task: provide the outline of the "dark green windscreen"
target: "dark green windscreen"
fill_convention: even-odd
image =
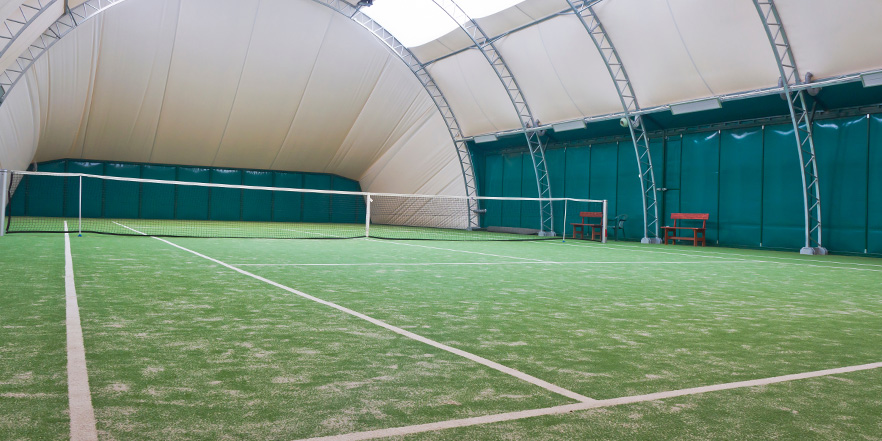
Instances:
[[[796,139],[791,124],[695,133],[651,140],[650,148],[659,194],[661,225],[671,225],[670,213],[685,212],[709,213],[707,244],[799,250],[805,243],[805,220],[802,184]],[[882,254],[882,115],[863,116],[816,121],[814,128],[822,201],[823,245],[833,252]],[[635,151],[631,142],[589,144],[584,142],[547,146],[546,155],[553,197],[608,199],[610,217],[627,213],[626,238],[634,241],[643,237],[643,213]],[[495,153],[491,151],[483,154],[478,176],[485,196],[534,196],[536,192],[535,176],[528,153]],[[534,212],[514,203],[488,202],[483,224],[533,228]],[[564,219],[555,211],[555,231],[561,233]],[[577,213],[567,213],[566,223],[577,221]]]
[[[84,177],[82,207],[84,218],[213,220],[232,221],[276,221],[295,222],[302,221],[352,223],[364,221],[365,204],[353,207],[352,201],[325,195],[303,195],[299,193],[172,185],[108,180]],[[62,173],[66,172],[168,181],[180,181],[268,187],[309,188],[323,190],[360,191],[359,182],[343,177],[321,174],[131,163],[84,160],[59,160],[38,164],[37,171]],[[14,194],[9,206],[10,216],[57,217],[78,217],[80,177],[57,179],[32,176]]]

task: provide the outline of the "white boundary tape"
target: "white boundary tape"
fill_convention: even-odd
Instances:
[[[463,266],[480,266],[484,265],[488,266],[507,265],[625,265],[629,264],[646,265],[665,265],[723,263],[727,264],[736,263],[753,263],[748,261],[738,260],[729,261],[721,260],[715,261],[687,261],[683,262],[675,261],[654,261],[650,262],[632,261],[574,261],[570,262],[546,261],[540,261],[536,262],[528,261],[498,262],[444,262],[400,263],[392,262],[386,263],[382,262],[360,263],[234,263],[233,266],[303,266],[308,267],[321,266],[327,266],[331,267],[338,266],[440,266],[448,265]]]
[[[543,388],[550,391],[584,403],[596,401],[590,398],[532,376],[476,355],[435,341],[342,306],[335,303],[318,298],[287,286],[262,277],[171,242],[160,237],[152,237],[157,240],[215,263],[260,281],[284,290],[301,297],[330,307],[374,324],[406,337],[462,357]],[[118,225],[142,235],[146,234],[122,224],[114,222]]]
[[[70,419],[70,440],[75,441],[98,441],[96,424],[89,386],[84,344],[75,286],[69,233],[65,232],[64,236],[65,248],[65,288],[66,310],[67,360],[68,392]],[[64,223],[65,231],[69,231],[66,220]]]
[[[882,362],[839,368],[744,381],[633,396],[602,400],[586,403],[582,403],[475,417],[424,424],[322,437],[310,438],[304,441],[357,441],[412,434],[515,420],[548,415],[561,414],[577,411],[650,401],[731,389],[760,386],[784,382],[880,368],[882,368]]]

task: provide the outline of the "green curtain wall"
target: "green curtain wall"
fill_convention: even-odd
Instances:
[[[792,125],[777,125],[690,134],[651,140],[650,149],[659,195],[661,225],[670,225],[670,213],[683,212],[709,213],[707,243],[724,246],[797,250],[804,245],[804,210],[799,162]],[[823,212],[824,245],[833,253],[882,254],[882,114],[816,121],[814,127]],[[545,150],[553,197],[609,199],[609,215],[628,214],[624,237],[632,241],[643,237],[643,215],[634,145],[629,141],[617,143],[551,145]],[[536,197],[536,182],[529,154],[525,152],[503,153],[491,151],[483,154],[478,163],[478,176],[484,196]],[[539,208],[513,202],[486,201],[483,225],[537,228]],[[555,208],[555,230],[559,235],[565,224],[578,220],[578,213],[568,212],[567,219]]]
[[[354,223],[363,222],[365,210],[362,198],[353,196],[305,195],[287,192],[179,186],[114,181],[92,178],[83,178],[83,217],[94,218],[125,218],[246,221],[321,222]],[[328,190],[360,191],[360,184],[356,181],[333,175],[306,173],[112,162],[77,160],[60,160],[38,164],[37,169],[44,172],[77,173],[160,180]],[[10,203],[9,212],[12,216],[78,217],[80,178],[59,179],[50,177],[32,176],[27,180],[26,187],[17,189]],[[354,211],[351,198],[357,198]]]

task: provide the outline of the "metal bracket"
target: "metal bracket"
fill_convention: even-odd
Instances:
[[[625,115],[620,121],[621,125],[629,130],[637,159],[639,178],[641,186],[644,221],[644,232],[643,243],[661,243],[659,236],[659,208],[648,136],[640,114],[634,115],[641,110],[625,68],[610,38],[593,9],[593,5],[601,0],[567,0],[571,8],[589,34],[604,62],[613,81]]]
[[[779,83],[783,90],[783,97],[786,97],[800,161],[800,171],[802,181],[805,223],[805,243],[800,252],[804,254],[828,254],[822,244],[822,215],[817,163],[813,139],[813,120],[814,108],[807,107],[805,94],[809,88],[791,89],[792,86],[800,85],[801,80],[792,50],[774,0],[752,0],[763,23],[766,33],[775,56],[781,79]],[[812,79],[809,72],[805,78],[807,82]]]
[[[432,0],[455,21],[474,43],[476,49],[480,50],[497,75],[505,89],[518,115],[527,143],[536,176],[539,197],[540,213],[540,235],[554,235],[554,228],[550,182],[543,147],[540,136],[536,130],[529,130],[539,125],[532,113],[524,95],[511,71],[495,46],[494,42],[475,21],[470,18],[453,0]]]

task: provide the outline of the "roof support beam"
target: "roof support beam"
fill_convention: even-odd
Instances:
[[[17,57],[13,64],[0,74],[0,105],[30,67],[58,41],[84,22],[98,15],[107,9],[126,0],[89,0],[71,9],[66,9],[65,13],[51,25],[21,54]],[[46,8],[53,3],[45,3]]]
[[[349,18],[369,31],[405,63],[422,85],[435,104],[447,127],[454,144],[463,176],[467,199],[466,207],[468,219],[468,229],[480,227],[479,216],[479,207],[477,199],[477,183],[467,142],[464,138],[460,125],[446,98],[429,73],[415,55],[394,37],[391,33],[365,14],[360,12],[360,8],[341,0],[313,0]]]
[[[794,58],[792,50],[774,0],[752,0],[762,21],[776,60],[780,75],[780,85],[783,89],[783,97],[787,100],[798,152],[802,182],[805,224],[805,244],[800,254],[828,254],[822,244],[821,203],[817,164],[813,139],[813,122],[814,106],[810,109],[806,103],[806,89],[793,90],[792,87],[803,83]],[[810,74],[807,74],[805,83],[809,82]]]
[[[644,217],[644,232],[643,243],[661,243],[659,236],[659,207],[648,138],[642,115],[633,113],[641,110],[625,68],[612,42],[593,9],[593,5],[601,0],[566,0],[589,34],[600,54],[612,79],[623,108],[622,124],[628,126],[635,151],[641,188]]]
[[[472,19],[452,0],[432,0],[460,26],[481,52],[499,78],[507,93],[517,114],[525,136],[533,165],[537,183],[539,199],[540,223],[540,236],[555,236],[551,198],[551,191],[547,167],[539,132],[529,129],[538,125],[530,109],[526,99],[513,74],[507,65],[493,42],[478,24]]]

